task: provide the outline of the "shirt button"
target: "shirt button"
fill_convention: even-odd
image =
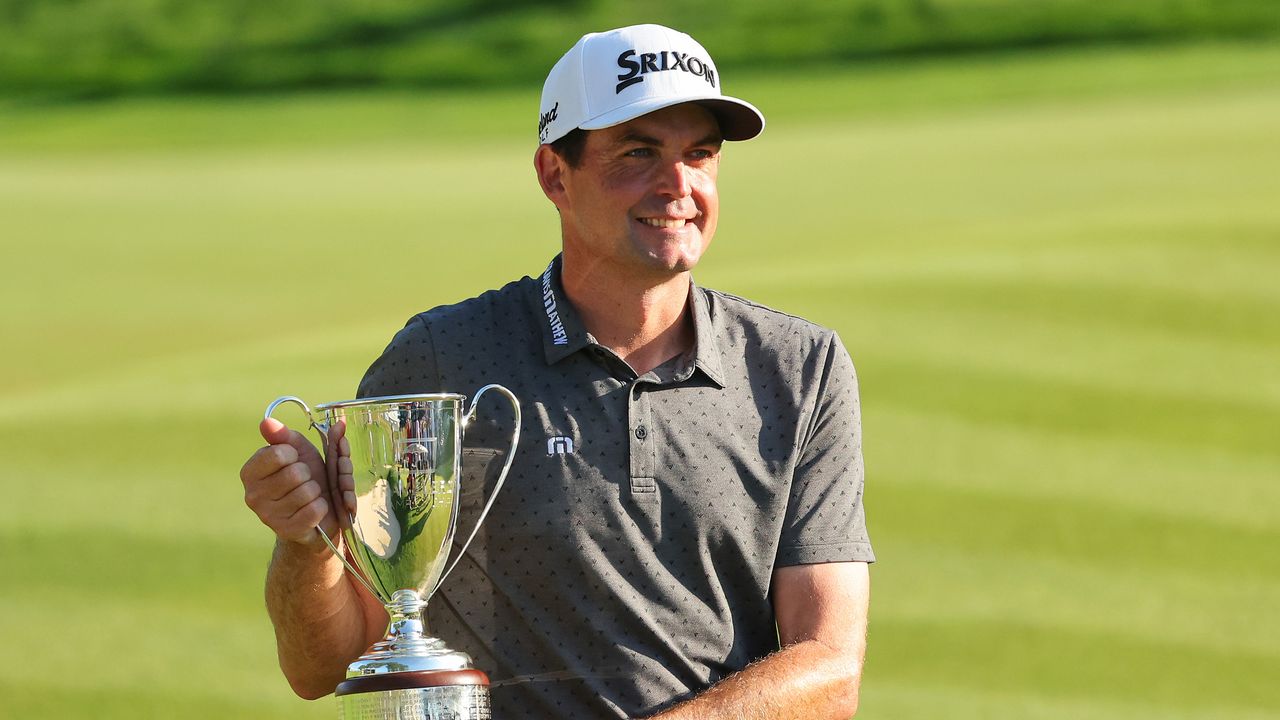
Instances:
[[[638,426],[635,430],[634,434],[636,438],[640,440],[644,440],[647,435],[647,429],[643,426]]]

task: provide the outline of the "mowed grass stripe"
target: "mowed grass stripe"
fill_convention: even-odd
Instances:
[[[1280,706],[1280,657],[1237,652],[1225,653],[1167,642],[1138,640],[1118,634],[1085,632],[1058,627],[1023,625],[1000,621],[901,622],[889,619],[873,621],[871,641],[878,651],[867,673],[898,683],[912,683],[925,687],[980,688],[988,692],[1014,692],[1034,686],[1039,697],[1050,700],[1083,701],[1100,698],[1147,708],[1142,717],[1164,717],[1166,707],[1172,711],[1197,710],[1205,717],[1217,717],[1217,712],[1271,711]],[[877,637],[892,642],[876,642]]]
[[[230,340],[218,336],[184,343],[183,330],[175,328],[167,337],[175,342],[156,342],[156,331],[137,330],[152,342],[147,348],[124,348],[135,355],[131,363],[115,362],[114,354],[91,347],[95,363],[76,362],[77,376],[41,383],[26,383],[0,394],[0,427],[7,427],[9,435],[0,437],[1,448],[16,434],[32,433],[53,443],[58,440],[23,422],[66,415],[67,403],[78,402],[110,408],[115,429],[125,429],[138,420],[155,422],[157,431],[171,422],[177,430],[191,423],[206,426],[211,419],[242,419],[247,409],[265,405],[280,394],[307,395],[320,392],[327,401],[354,394],[358,378],[402,323],[399,319],[385,318],[368,324],[344,325],[319,323],[243,329]],[[61,421],[75,424],[91,422],[85,417],[66,417]],[[127,448],[110,448],[108,453],[129,452]],[[176,419],[183,411],[194,414]],[[199,335],[199,327],[186,330]],[[123,337],[132,338],[132,330]]]
[[[1098,221],[1141,225],[1140,220],[1218,218],[1229,228],[1233,219],[1275,221],[1277,211],[1263,199],[1274,195],[1280,180],[1266,170],[1280,160],[1280,150],[1268,119],[1280,113],[1280,91],[1260,86],[1217,97],[1191,96],[1170,98],[1148,107],[1124,101],[994,110],[961,118],[944,114],[908,123],[838,122],[776,137],[762,136],[760,144],[734,148],[726,156],[725,202],[774,210],[743,225],[761,233],[803,238],[820,246],[858,244],[959,250],[992,234],[1033,249],[1044,229],[1066,230]],[[765,164],[755,158],[780,156],[797,159],[796,163]],[[821,158],[822,173],[815,173],[807,158]]]
[[[210,680],[205,692],[188,688],[172,688],[159,684],[131,688],[87,687],[69,687],[47,678],[19,682],[0,681],[0,696],[5,697],[5,716],[16,718],[71,718],[92,717],[96,720],[167,720],[180,717],[236,718],[242,720],[272,720],[285,717],[331,719],[337,711],[331,703],[324,702],[309,706],[294,698],[274,694],[266,695],[246,692],[244,688]]]
[[[147,578],[148,569],[164,572],[144,557],[149,544],[189,566],[174,570],[175,576],[195,578],[202,565],[213,564],[228,573],[248,561],[251,575],[264,572],[274,537],[245,506],[238,470],[251,453],[264,444],[257,430],[258,418],[274,394],[261,393],[225,414],[151,407],[148,416],[121,412],[104,421],[101,416],[68,418],[54,414],[16,423],[0,423],[0,455],[13,460],[5,466],[6,502],[0,506],[0,525],[15,535],[12,552],[39,556],[62,548],[68,556],[62,560],[49,558],[50,567],[73,579],[84,554],[106,563],[110,556],[105,549],[78,549],[96,535],[129,551],[119,556],[122,569],[137,561],[141,580]],[[307,426],[301,411],[294,409],[279,416],[301,430]],[[237,578],[222,577],[230,589],[245,590]],[[75,540],[66,544],[23,539],[19,537]],[[14,568],[27,567],[26,561],[14,557]],[[41,572],[37,563],[30,572]]]
[[[1154,707],[1146,703],[1086,696],[1050,698],[1032,693],[988,688],[931,685],[878,678],[874,684],[869,683],[862,693],[864,708],[875,708],[869,713],[860,711],[858,718],[887,719],[905,719],[945,717],[1001,718],[1016,718],[1020,720],[1132,720],[1136,718],[1158,718],[1162,720],[1204,720],[1203,708],[1186,709],[1167,706]],[[1274,720],[1275,715],[1267,710],[1217,707],[1213,711],[1214,720]]]
[[[1114,509],[1162,516],[1176,522],[1181,518],[1222,526],[1269,532],[1280,526],[1280,483],[1276,483],[1277,465],[1273,459],[1193,447],[1163,448],[1154,453],[1150,444],[1127,436],[1062,437],[1056,430],[999,423],[982,423],[951,413],[919,412],[881,403],[873,389],[863,393],[869,501],[874,502],[881,483],[914,485],[924,492],[931,487],[1054,501],[1097,503]],[[892,533],[892,524],[881,528]],[[922,439],[927,451],[920,451]]]
[[[1246,209],[1197,205],[1196,191],[1189,188],[1178,207],[1157,213],[1134,211],[1062,218],[1013,219],[1003,215],[980,221],[957,220],[946,227],[904,227],[896,232],[883,227],[900,208],[858,200],[864,214],[839,234],[813,235],[804,252],[780,256],[763,275],[753,263],[755,253],[765,251],[756,235],[726,234],[734,250],[710,274],[723,282],[774,290],[836,285],[852,293],[863,287],[897,283],[1038,281],[1054,287],[1081,284],[1107,291],[1125,291],[1213,304],[1242,302],[1246,307],[1280,305],[1280,291],[1270,271],[1280,264],[1280,209],[1258,208],[1260,197]]]
[[[1206,297],[1191,291],[1112,285],[1081,277],[1074,282],[1061,278],[1046,278],[1030,273],[980,277],[880,278],[873,282],[826,289],[860,303],[897,309],[933,309],[942,313],[961,315],[965,313],[1006,318],[1014,325],[1033,322],[1047,325],[1074,323],[1089,327],[1099,337],[1111,333],[1120,342],[1127,333],[1163,333],[1183,339],[1206,343],[1226,342],[1280,351],[1280,299]],[[1258,256],[1259,267],[1280,267],[1280,251],[1272,258]]]
[[[390,336],[412,313],[465,296],[476,286],[500,283],[525,273],[536,273],[554,253],[554,213],[542,202],[528,217],[492,212],[480,186],[506,199],[537,193],[523,152],[478,148],[471,155],[460,151],[338,158],[326,169],[323,154],[233,153],[213,160],[203,154],[128,162],[60,160],[40,169],[27,193],[38,197],[3,209],[7,231],[17,238],[8,257],[14,272],[0,292],[8,339],[26,352],[0,358],[0,392],[27,389],[147,361],[281,338],[289,343],[308,325],[321,334],[330,327],[377,322],[380,337],[364,345],[367,365]],[[0,177],[22,186],[24,171],[40,163],[27,159],[15,164],[0,163]],[[542,237],[542,242],[515,242],[511,224]],[[66,349],[93,346],[95,363]],[[319,362],[331,352],[323,339],[312,346]],[[372,258],[392,258],[391,270]]]
[[[1198,572],[1200,567],[1173,557],[1162,563],[1141,568],[1109,565],[1104,555],[1071,556],[1029,553],[977,553],[961,544],[918,541],[888,524],[875,526],[877,541],[893,565],[873,567],[875,592],[894,597],[894,604],[875,606],[874,619],[902,622],[1006,622],[1016,625],[1043,625],[1090,633],[1124,635],[1141,641],[1166,642],[1188,647],[1200,646],[1222,653],[1242,652],[1251,655],[1280,656],[1280,633],[1272,629],[1271,610],[1280,600],[1280,578],[1242,577],[1225,584],[1220,574]],[[905,514],[909,508],[878,502],[876,509],[890,518]]]
[[[841,333],[859,365],[864,356],[878,347],[880,355],[910,356],[962,367],[1035,376],[1072,385],[1088,385],[1104,391],[1141,392],[1177,398],[1206,399],[1259,407],[1274,407],[1280,403],[1280,376],[1275,371],[1275,351],[1254,345],[1183,336],[1136,328],[1128,332],[1101,332],[1086,320],[1067,323],[1024,316],[1015,307],[987,312],[943,308],[903,310],[885,305],[848,323]],[[831,303],[813,303],[805,308],[830,313]],[[864,297],[856,305],[869,308],[876,300]]]
[[[61,597],[91,588],[94,601],[157,603],[173,608],[185,608],[230,619],[259,611],[263,603],[259,588],[272,544],[268,533],[264,530],[257,542],[197,536],[134,532],[105,523],[96,527],[48,528],[32,523],[0,530],[0,561],[10,582],[48,597]],[[162,492],[162,477],[138,478],[153,485],[156,492]]]
[[[1004,493],[948,488],[885,477],[875,489],[874,498],[882,514],[877,524],[889,529],[890,537],[967,551],[975,555],[1035,556],[1065,560],[1100,562],[1117,573],[1138,572],[1173,564],[1181,571],[1228,582],[1237,577],[1243,582],[1262,581],[1280,583],[1280,557],[1270,550],[1280,546],[1280,528],[1258,529],[1219,524],[1202,519],[1158,515],[1079,499],[1026,497]],[[980,468],[958,468],[956,472],[980,472]]]
[[[145,694],[154,691],[171,691],[189,695],[196,704],[190,712],[196,716],[206,716],[198,701],[210,695],[233,695],[285,698],[291,694],[275,663],[275,644],[265,611],[232,614],[165,602],[109,597],[95,599],[92,592],[81,592],[69,600],[82,604],[78,612],[66,610],[67,597],[35,594],[16,599],[0,596],[0,630],[12,651],[0,659],[0,675],[6,683],[22,686],[54,682],[68,689]],[[69,717],[97,717],[93,708],[78,708]],[[120,582],[128,582],[127,564],[120,564]],[[50,668],[67,669],[59,674],[50,674]]]
[[[1276,428],[1280,428],[1280,407],[1251,405],[1204,398],[1182,397],[1056,381],[1029,374],[990,371],[908,356],[895,356],[869,351],[862,354],[863,375],[874,379],[873,391],[878,402],[919,411],[948,414],[973,421],[1035,427],[1060,433],[1064,440],[1074,436],[1089,437],[1122,436],[1151,443],[1151,452],[1159,452],[1160,446],[1214,449],[1280,460],[1280,444],[1276,444]]]

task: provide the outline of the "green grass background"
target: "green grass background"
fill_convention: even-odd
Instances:
[[[1225,44],[981,56],[730,77],[728,90],[756,101],[771,121],[760,140],[728,147],[721,172],[723,223],[697,280],[836,327],[859,365],[864,404],[868,516],[878,554],[862,718],[1280,718],[1280,137],[1280,47]],[[260,590],[272,538],[243,505],[237,468],[258,443],[255,424],[266,402],[283,393],[320,401],[351,397],[360,374],[409,315],[541,269],[557,247],[557,225],[531,174],[536,91],[356,92],[212,100],[168,98],[0,109],[0,234],[5,282],[0,285],[0,480],[0,717],[332,718],[334,704],[293,699],[278,671]]]
[[[782,3],[766,0],[647,0],[413,0],[200,0],[0,0],[0,95],[98,97],[183,91],[240,92],[286,88],[494,86],[539,87],[551,62],[564,52],[567,39],[611,27],[652,21],[682,29],[700,40],[721,66],[734,69],[790,67],[794,73],[814,71],[820,63],[860,58],[956,53],[1002,49],[1205,39],[1280,38],[1280,6],[1273,0],[794,0]]]

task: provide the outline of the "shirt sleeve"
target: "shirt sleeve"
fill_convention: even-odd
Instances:
[[[421,314],[410,319],[403,329],[396,334],[382,353],[366,372],[358,387],[357,398],[362,398],[432,392],[438,392],[440,383],[436,357],[429,326]]]
[[[821,364],[813,414],[803,439],[793,477],[776,560],[777,566],[849,561],[874,562],[875,558],[867,532],[863,502],[864,469],[862,449],[858,384],[852,360],[837,336],[831,332],[827,342],[816,348]]]

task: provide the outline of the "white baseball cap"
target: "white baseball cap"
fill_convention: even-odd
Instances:
[[[708,108],[716,117],[725,140],[748,140],[761,133],[766,121],[758,109],[746,101],[722,95],[719,74],[708,52],[689,35],[660,25],[644,24],[584,35],[552,68],[543,87],[539,120],[539,143],[551,143],[575,129],[594,130],[614,126],[659,109],[686,102],[695,102]]]

